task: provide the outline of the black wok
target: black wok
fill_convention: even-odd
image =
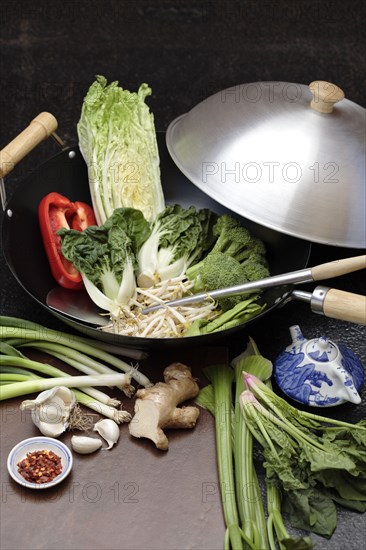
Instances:
[[[50,272],[39,229],[37,211],[39,202],[48,192],[57,191],[74,201],[79,200],[91,203],[86,166],[77,146],[63,151],[46,162],[24,180],[7,205],[2,227],[2,238],[4,255],[9,268],[13,275],[28,294],[51,313],[63,322],[86,335],[104,341],[122,346],[143,349],[157,349],[185,344],[180,338],[160,339],[129,337],[103,332],[84,323],[73,320],[47,307],[46,299],[48,292],[57,285]],[[255,235],[263,240],[267,248],[267,257],[272,275],[302,269],[307,265],[311,247],[310,243],[275,231],[242,218],[239,219]],[[219,214],[229,211],[196,188],[178,169],[170,157],[165,144],[165,133],[158,133],[158,143],[160,155],[162,180],[166,203],[178,203],[186,207],[192,205],[209,208]],[[252,320],[237,327],[216,333],[189,338],[189,345],[195,344],[206,345],[217,341],[243,328],[249,323],[258,321],[271,310],[284,302],[292,288],[282,286],[265,291],[262,296],[262,301],[267,304],[266,309]]]

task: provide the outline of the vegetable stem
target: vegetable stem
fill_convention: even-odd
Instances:
[[[268,547],[268,542],[266,534],[266,525],[263,506],[261,498],[257,475],[253,463],[253,440],[250,431],[240,410],[240,395],[244,390],[244,386],[241,362],[239,361],[234,368],[236,385],[235,402],[235,425],[234,448],[235,477],[236,481],[236,491],[238,503],[238,509],[241,521],[243,531],[247,538],[254,543],[254,547],[264,549]]]
[[[16,382],[0,388],[0,401],[48,389],[58,386],[63,386],[72,388],[76,387],[93,386],[104,386],[125,385],[129,385],[130,381],[130,377],[127,375],[117,373],[113,375],[112,374],[89,376],[81,376],[59,377],[46,379],[32,380],[21,382]]]
[[[227,528],[227,534],[225,540],[225,545],[237,550],[243,548],[243,543],[241,531],[239,525],[239,519],[235,495],[235,488],[233,464],[232,441],[232,421],[231,417],[232,403],[231,392],[234,375],[233,371],[225,365],[216,365],[204,370],[206,375],[212,383],[215,407],[215,422],[218,468],[219,478],[225,521]]]

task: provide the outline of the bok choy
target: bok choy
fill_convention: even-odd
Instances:
[[[86,290],[92,299],[100,308],[109,312],[114,317],[118,316],[122,307],[127,305],[136,292],[135,268],[137,252],[150,233],[150,227],[140,210],[129,208],[115,209],[111,217],[100,227],[92,226],[82,232],[74,230],[63,229],[58,232],[62,239],[62,254],[80,271]]]
[[[95,81],[90,87],[84,99],[81,116],[77,126],[80,149],[88,168],[89,182],[94,211],[98,224],[102,225],[112,214],[115,209],[121,207],[131,207],[140,209],[148,220],[152,221],[165,206],[160,177],[160,164],[153,116],[144,100],[152,93],[148,84],[142,84],[137,92],[131,92],[120,87],[117,81],[108,84],[105,77],[97,76]]]
[[[192,206],[187,210],[176,204],[167,206],[152,225],[152,232],[141,248],[138,255],[138,283],[140,287],[149,287],[159,282],[182,276],[191,264],[197,262],[212,244],[213,238],[211,226],[215,216],[209,209],[203,209],[198,211]]]

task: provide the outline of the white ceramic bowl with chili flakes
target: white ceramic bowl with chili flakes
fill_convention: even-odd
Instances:
[[[44,489],[52,487],[63,481],[69,474],[72,468],[73,462],[72,453],[66,445],[56,439],[42,436],[25,439],[17,444],[10,452],[8,457],[7,464],[8,471],[11,477],[19,484],[25,487],[33,489]],[[27,480],[27,476],[31,481]],[[33,481],[37,478],[37,482]]]

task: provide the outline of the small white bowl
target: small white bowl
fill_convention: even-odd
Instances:
[[[71,452],[67,446],[61,442],[53,438],[41,436],[26,439],[18,443],[10,452],[7,461],[7,466],[10,476],[19,484],[25,487],[33,489],[45,489],[55,486],[66,478],[72,469],[73,460]],[[28,453],[42,450],[48,450],[52,451],[61,458],[62,472],[50,482],[42,483],[38,484],[25,480],[18,471],[18,463],[22,461],[26,457]]]

